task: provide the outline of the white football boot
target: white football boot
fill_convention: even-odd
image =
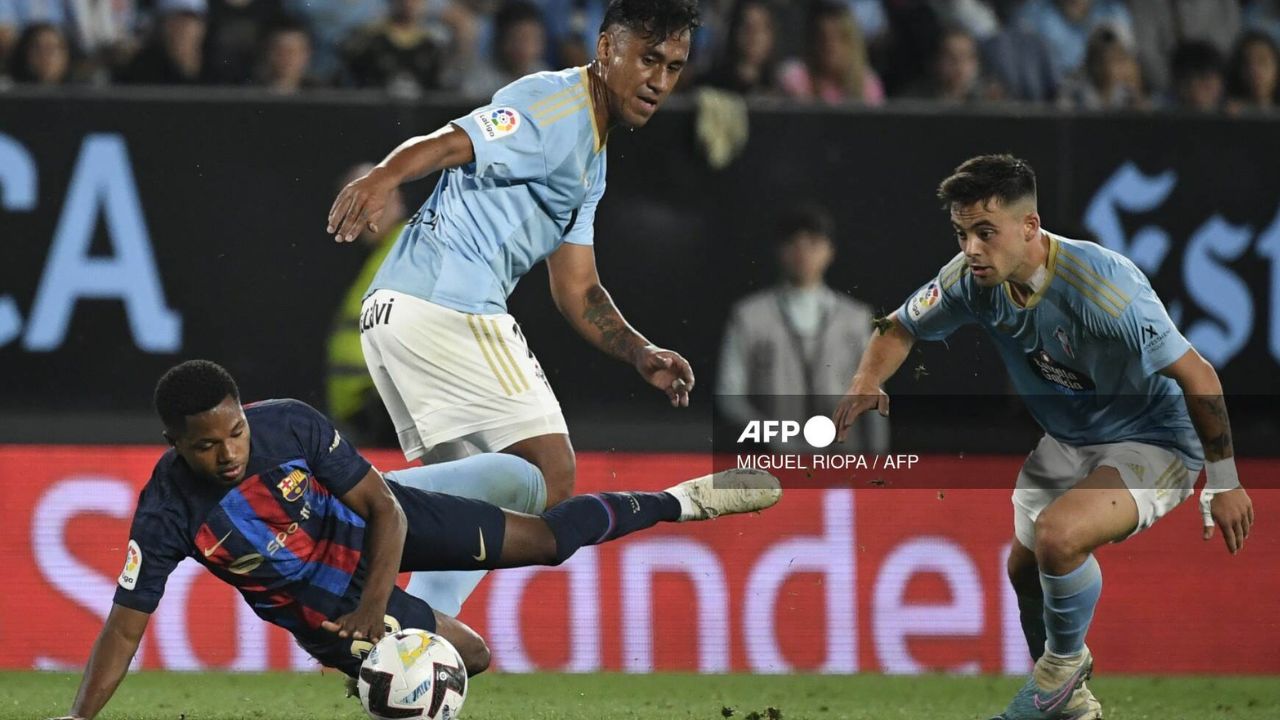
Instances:
[[[779,480],[768,472],[752,469],[733,469],[721,471],[683,482],[665,490],[678,499],[681,509],[680,522],[712,519],[724,515],[761,511],[777,503],[781,497],[782,492]]]

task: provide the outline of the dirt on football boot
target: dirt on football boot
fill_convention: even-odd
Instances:
[[[991,720],[1082,720],[1095,717],[1088,714],[1088,700],[1083,696],[1079,707],[1075,706],[1077,692],[1092,673],[1093,660],[1087,645],[1079,656],[1072,658],[1060,658],[1047,653],[1037,661],[1031,677],[1015,696],[1003,713]],[[1068,707],[1072,707],[1073,714],[1068,714]],[[1098,716],[1102,712],[1098,704]]]

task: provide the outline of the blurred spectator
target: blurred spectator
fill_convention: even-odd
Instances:
[[[1172,53],[1180,41],[1201,40],[1211,43],[1224,56],[1229,52],[1241,28],[1239,0],[1128,0],[1137,51],[1145,78],[1153,91],[1162,92],[1169,88]]]
[[[1057,96],[1059,80],[1045,41],[1032,31],[1011,21],[1016,7],[1009,3],[997,3],[996,8],[999,17],[1004,24],[1003,28],[995,35],[982,41],[980,47],[983,65],[1000,87],[1006,99],[1036,102],[1048,102]]]
[[[555,65],[559,67],[572,67],[586,65],[595,54],[596,42],[608,0],[539,0],[555,58]]]
[[[1245,113],[1275,113],[1280,107],[1280,51],[1275,40],[1265,32],[1256,30],[1244,33],[1237,44],[1228,63],[1227,80],[1228,110],[1234,114]]]
[[[945,28],[962,28],[975,40],[982,41],[994,36],[1001,31],[1001,23],[994,8],[982,0],[931,0],[931,6]]]
[[[386,447],[398,445],[397,435],[364,361],[360,338],[360,316],[363,298],[375,274],[404,227],[406,210],[401,192],[398,188],[390,192],[379,224],[387,230],[378,236],[364,229],[358,239],[370,253],[347,292],[335,315],[327,346],[326,395],[328,414],[350,439],[359,444]],[[352,167],[339,182],[340,187],[366,174],[373,166],[367,163]]]
[[[1059,80],[1082,67],[1088,38],[1095,28],[1105,24],[1110,25],[1122,38],[1133,38],[1131,19],[1125,6],[1120,0],[1028,0],[1015,14],[1015,21],[1040,35],[1048,46],[1056,75]]]
[[[1273,41],[1280,45],[1280,0],[1247,0],[1243,13],[1244,28],[1262,30],[1270,35]]]
[[[304,19],[312,33],[312,58],[311,75],[324,83],[333,83],[346,71],[341,54],[342,44],[361,28],[373,23],[386,16],[388,4],[387,0],[284,0],[284,9],[292,16]]]
[[[250,81],[257,60],[271,27],[284,15],[282,0],[207,0],[209,30],[205,47],[206,63],[212,76],[220,83],[239,84]]]
[[[48,22],[36,22],[26,26],[15,46],[11,71],[12,79],[18,83],[46,86],[64,85],[71,80],[72,68],[72,56],[69,42],[59,27]]]
[[[540,10],[533,4],[524,0],[509,0],[499,10],[494,20],[494,36],[492,57],[477,64],[463,77],[461,88],[462,94],[472,98],[488,98],[501,88],[525,75],[549,69],[544,61],[546,50],[546,33]]]
[[[998,88],[994,88],[983,80],[976,39],[965,29],[960,27],[952,27],[944,32],[933,55],[929,76],[918,84],[907,94],[913,97],[933,100],[949,104],[968,104],[998,98]]]
[[[441,87],[444,57],[437,40],[433,39],[425,27],[426,0],[391,0],[387,18],[361,30],[347,42],[344,48],[348,69],[356,85],[366,87],[383,87],[394,93],[408,95]]]
[[[1216,112],[1221,109],[1224,85],[1222,56],[1213,45],[1204,41],[1191,41],[1180,44],[1174,51],[1172,61],[1173,91],[1173,108],[1198,112]]]
[[[207,27],[204,0],[160,0],[157,5],[159,20],[153,28],[150,39],[121,73],[120,80],[127,83],[142,84],[198,84],[210,82],[211,78],[203,59],[203,48]]]
[[[308,74],[312,49],[312,43],[307,27],[298,20],[285,19],[274,23],[267,35],[263,56],[259,62],[258,77],[259,84],[278,94],[293,94],[316,85]]]
[[[823,0],[816,0],[810,8],[806,30],[806,56],[803,61],[789,60],[781,70],[781,84],[786,94],[795,99],[820,101],[829,104],[848,102],[861,102],[872,105],[881,105],[884,100],[884,90],[878,77],[869,64],[866,46],[855,19],[847,6]]]
[[[1145,109],[1148,105],[1144,89],[1141,69],[1136,55],[1111,27],[1101,26],[1090,36],[1084,67],[1069,77],[1064,84],[1058,103],[1066,109],[1101,110],[1126,110]]]
[[[731,310],[722,346],[717,377],[716,400],[725,416],[740,427],[752,419],[794,419],[802,422],[815,415],[829,416],[845,391],[873,332],[873,314],[870,307],[828,287],[823,278],[835,256],[834,225],[826,209],[808,204],[793,208],[782,217],[777,228],[777,258],[782,276],[779,285],[739,300]],[[855,423],[841,452],[882,452],[888,449],[889,419],[870,412]]]
[[[746,95],[770,95],[780,92],[777,75],[776,37],[777,23],[773,9],[767,0],[743,0],[736,4],[729,24],[725,46],[718,60],[705,78],[705,84]]]

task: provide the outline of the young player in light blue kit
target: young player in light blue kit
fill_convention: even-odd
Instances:
[[[1005,155],[970,158],[942,183],[937,195],[948,206],[961,252],[891,316],[891,326],[872,341],[834,418],[841,440],[856,416],[873,408],[887,415],[889,398],[880,387],[902,364],[916,339],[941,340],[964,324],[979,324],[994,340],[1014,385],[1045,434],[1022,468],[1013,495],[1015,536],[1008,565],[1035,668],[1031,678],[997,720],[1095,720],[1102,717],[1101,705],[1085,685],[1094,661],[1083,641],[1102,589],[1102,573],[1092,550],[1106,543],[1119,542],[1147,528],[1189,496],[1202,465],[1208,478],[1200,499],[1207,541],[1216,522],[1232,555],[1242,548],[1254,519],[1251,503],[1237,476],[1223,391],[1215,371],[1180,334],[1144,275],[1127,258],[1095,244],[1058,237],[1040,227],[1034,174],[1027,162]]]
[[[686,406],[695,379],[686,359],[653,344],[625,321],[598,277],[593,247],[595,210],[605,190],[607,136],[613,127],[643,127],[673,89],[687,60],[692,33],[699,24],[696,0],[611,0],[598,37],[596,60],[587,67],[529,75],[498,91],[490,103],[430,134],[405,141],[373,170],[345,187],[333,202],[327,228],[340,241],[351,241],[365,228],[376,231],[387,196],[398,184],[444,170],[434,192],[406,227],[371,284],[361,319],[361,340],[366,362],[395,426],[405,457],[430,462],[453,460],[443,472],[406,474],[423,480],[422,489],[479,499],[520,512],[538,513],[572,495],[576,462],[558,401],[515,320],[507,313],[506,300],[520,278],[536,263],[547,260],[553,298],[565,318],[588,341],[611,356],[633,365],[647,382],[666,393],[674,406]],[[415,574],[408,590],[445,613],[455,616],[480,574]]]

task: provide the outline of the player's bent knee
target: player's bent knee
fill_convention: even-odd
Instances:
[[[1035,558],[1040,567],[1053,575],[1065,563],[1069,563],[1090,550],[1082,543],[1073,523],[1058,517],[1056,513],[1045,512],[1038,517],[1035,524]]]
[[[476,635],[476,642],[465,651],[458,649],[469,676],[474,676],[483,672],[490,666],[491,658],[490,650],[483,639]]]
[[[569,452],[566,457],[558,457],[553,461],[547,463],[548,467],[541,468],[545,479],[547,495],[546,507],[550,508],[566,500],[573,495],[576,478],[576,459],[573,453]]]

